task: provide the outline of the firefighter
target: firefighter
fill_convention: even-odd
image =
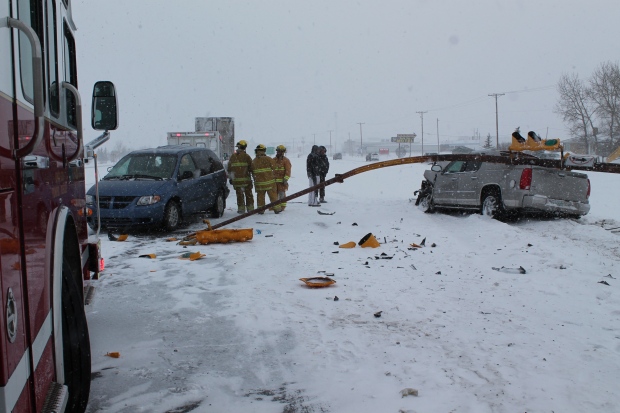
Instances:
[[[251,171],[252,165],[252,159],[250,155],[246,153],[247,143],[244,139],[236,144],[237,149],[228,162],[228,172],[231,184],[236,191],[238,212],[240,214],[254,210],[254,199],[252,189]]]
[[[273,158],[276,166],[274,173],[275,183],[276,183],[277,199],[282,199],[286,196],[286,192],[288,189],[288,183],[291,173],[291,161],[285,156],[286,148],[283,144],[276,147],[276,156]],[[286,202],[279,205],[282,211],[286,208]]]
[[[257,208],[263,207],[265,204],[265,192],[269,197],[270,203],[277,201],[277,194],[274,176],[274,171],[276,167],[274,160],[266,155],[266,147],[260,143],[255,150],[256,158],[252,161],[252,165],[251,169],[254,180],[255,189],[257,196]],[[281,207],[277,205],[273,207],[273,211],[277,214],[281,212]],[[263,214],[264,210],[258,213]]]

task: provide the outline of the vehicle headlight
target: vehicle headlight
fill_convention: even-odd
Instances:
[[[156,195],[152,195],[154,196],[144,196],[140,197],[137,203],[138,206],[151,205],[156,203],[160,201],[161,200],[160,196]]]
[[[85,200],[87,205],[88,204],[94,204],[95,202],[95,196],[87,194]]]

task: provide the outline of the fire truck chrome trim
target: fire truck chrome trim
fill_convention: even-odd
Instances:
[[[61,307],[62,301],[62,271],[63,259],[64,229],[69,213],[69,209],[65,206],[61,206],[55,211],[56,219],[56,224],[54,228],[55,233],[52,236],[54,240],[53,245],[53,265],[52,272],[53,276],[52,283],[52,306],[54,313],[53,321],[54,341],[56,368],[56,373],[57,383],[65,384],[64,369],[64,359],[62,329],[62,311]]]

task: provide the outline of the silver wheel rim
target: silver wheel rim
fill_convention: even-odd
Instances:
[[[492,217],[497,209],[497,202],[494,196],[489,196],[487,197],[486,197],[483,203],[483,215],[490,216]]]
[[[168,215],[168,221],[169,225],[173,227],[177,225],[179,220],[179,213],[178,209],[175,205],[171,205],[169,214]]]

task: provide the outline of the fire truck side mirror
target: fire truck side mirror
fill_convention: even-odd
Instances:
[[[114,84],[109,81],[99,81],[95,83],[93,90],[92,102],[91,123],[94,130],[115,130],[118,126],[118,106],[117,97]]]

